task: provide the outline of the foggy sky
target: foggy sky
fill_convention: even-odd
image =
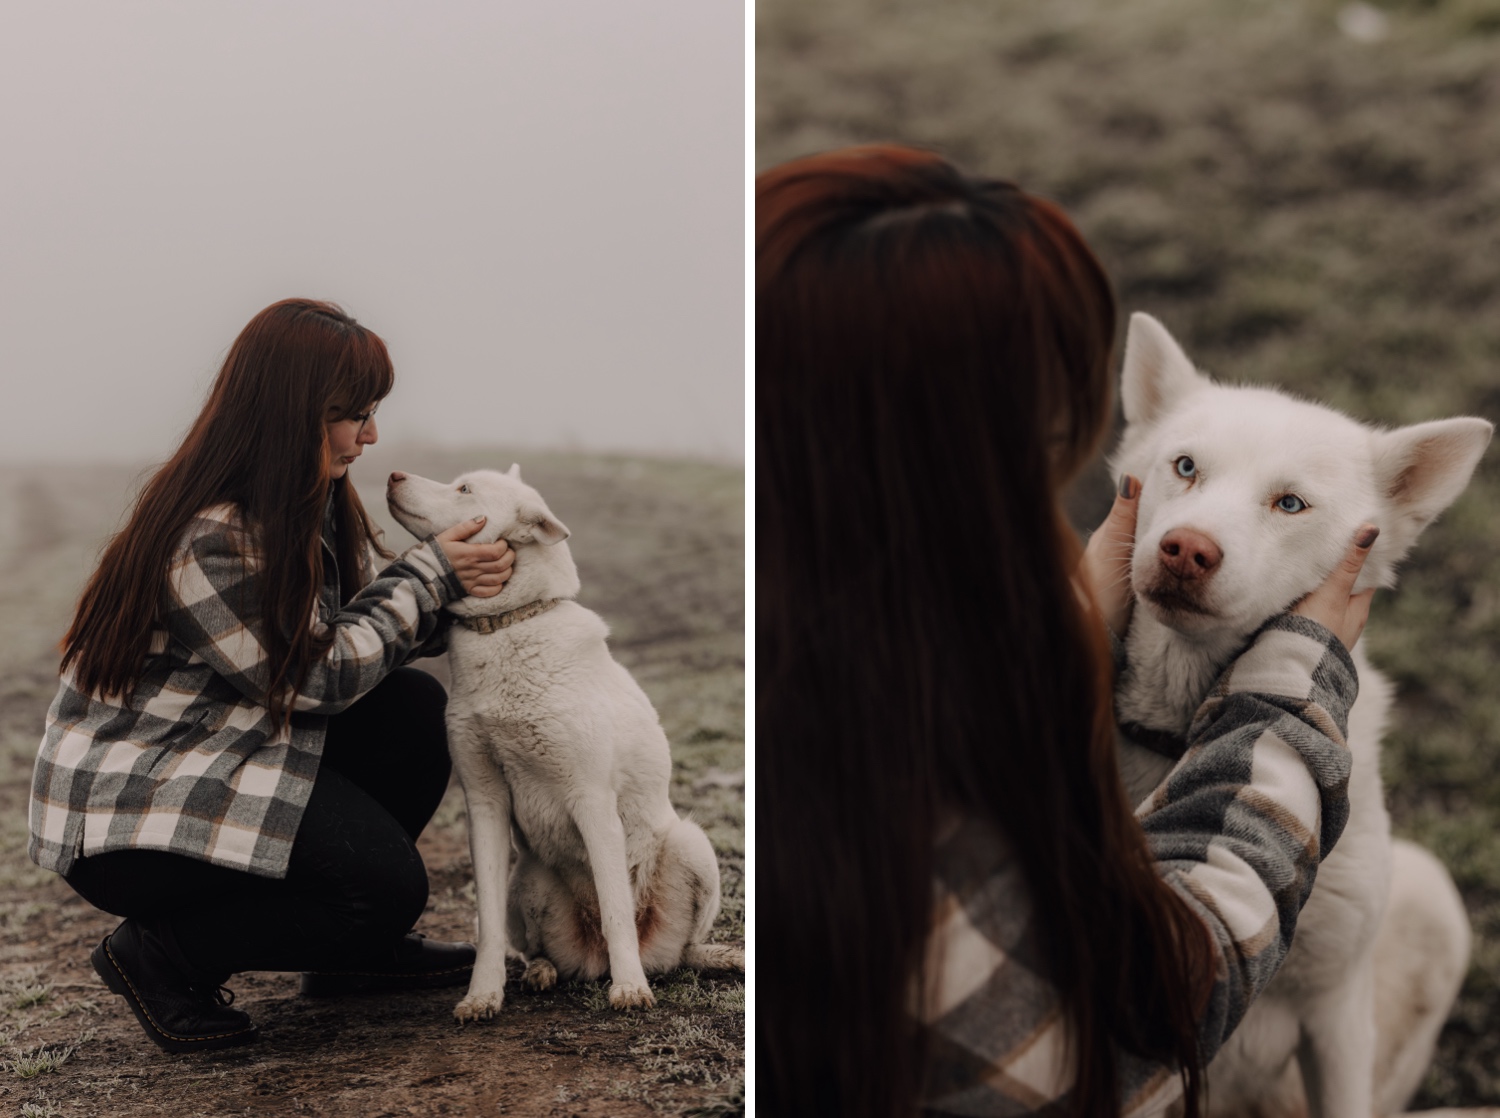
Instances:
[[[332,299],[387,340],[397,369],[396,389],[380,408],[380,438],[744,458],[744,12],[725,0],[532,0],[528,3],[370,0],[99,0],[0,5],[0,461],[161,459],[177,444],[235,334],[265,304],[293,295]]]

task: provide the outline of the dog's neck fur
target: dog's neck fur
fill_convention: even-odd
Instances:
[[[511,575],[500,594],[488,598],[466,597],[449,605],[449,610],[462,618],[490,617],[511,612],[543,600],[576,598],[580,587],[577,571],[566,542],[549,545],[531,541],[515,545],[516,555]]]
[[[538,600],[502,613],[479,616],[457,616],[458,622],[468,629],[481,634],[489,634],[533,618],[552,609],[566,599],[558,598],[547,598]]]
[[[1251,633],[1232,630],[1192,639],[1171,629],[1152,616],[1144,605],[1137,601],[1126,642],[1126,666],[1116,690],[1116,713],[1120,720],[1178,735],[1186,735],[1193,716],[1221,672],[1242,648]]]

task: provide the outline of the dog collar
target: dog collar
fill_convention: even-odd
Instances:
[[[473,631],[483,634],[489,634],[539,615],[552,609],[566,599],[558,597],[549,599],[538,600],[509,611],[498,614],[473,617],[457,616],[457,620],[463,625]]]
[[[1180,759],[1187,750],[1187,741],[1183,736],[1166,731],[1149,728],[1134,722],[1122,722],[1118,727],[1120,732],[1133,743],[1174,761]]]

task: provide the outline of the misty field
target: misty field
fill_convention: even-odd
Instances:
[[[56,680],[55,644],[66,627],[74,600],[140,475],[120,467],[69,467],[44,471],[0,468],[0,955],[0,1112],[30,1116],[283,1114],[742,1115],[745,985],[737,977],[680,972],[652,980],[657,1007],[623,1015],[608,1008],[607,983],[566,983],[545,994],[527,994],[511,979],[504,1008],[494,1021],[459,1028],[450,1013],[463,989],[318,1001],[299,998],[295,975],[246,974],[229,982],[263,1034],[257,1045],[208,1055],[168,1056],[147,1041],[120,999],[107,992],[88,965],[88,952],[118,921],[82,903],[56,875],[34,868],[25,856],[25,807],[32,763]],[[724,905],[713,939],[744,942],[744,599],[743,470],[700,463],[528,453],[515,456],[568,528],[584,588],[579,599],[611,623],[613,654],[634,673],[657,707],[674,753],[672,801],[704,826],[719,856]],[[462,798],[455,784],[421,842],[431,879],[431,900],[418,929],[438,938],[472,939],[474,900]],[[379,482],[392,467],[443,479],[474,467],[506,468],[514,458],[500,451],[387,451],[355,470],[396,551],[412,542],[385,514]]]
[[[1279,385],[1390,426],[1465,413],[1500,420],[1500,2],[1443,0],[1383,4],[1386,24],[1364,12],[1373,42],[1340,31],[1339,4],[1159,0],[989,3],[985,0],[762,0],[757,6],[757,166],[852,143],[895,140],[937,148],[970,169],[1011,179],[1066,206],[1107,265],[1125,311],[1146,310],[1163,320],[1205,369],[1225,379]],[[1466,900],[1476,935],[1472,967],[1417,1106],[1500,1104],[1500,516],[1500,448],[1490,447],[1469,490],[1420,541],[1395,591],[1377,595],[1365,645],[1400,693],[1385,745],[1384,770],[1396,831],[1432,848],[1449,866]],[[1098,468],[1077,487],[1072,504],[1080,527],[1096,524],[1109,504],[1109,487]]]

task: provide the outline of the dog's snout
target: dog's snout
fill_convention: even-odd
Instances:
[[[390,475],[388,481],[388,485],[394,485],[404,480],[407,475],[400,471],[393,471]]]
[[[1221,563],[1223,554],[1216,542],[1204,533],[1188,528],[1177,528],[1162,537],[1159,546],[1161,561],[1166,568],[1181,579],[1202,579],[1211,575]]]

